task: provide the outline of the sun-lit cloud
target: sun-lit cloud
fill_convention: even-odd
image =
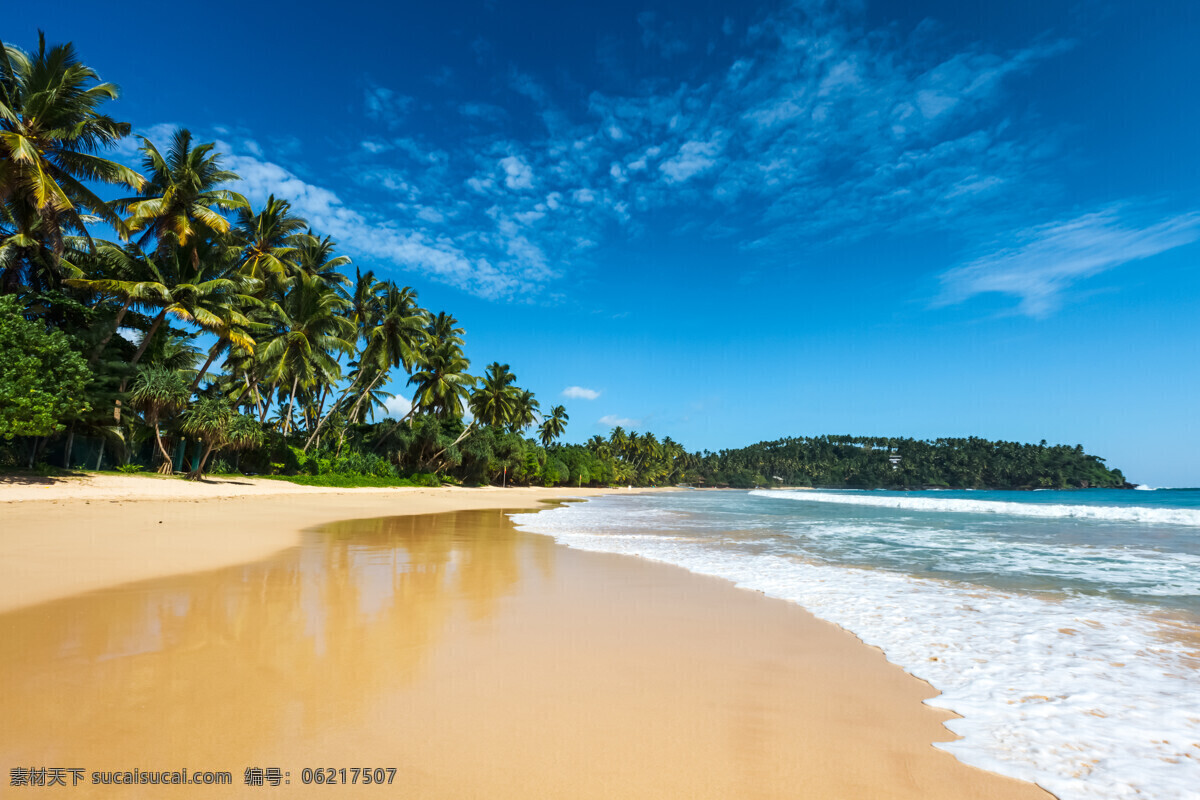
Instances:
[[[596,390],[578,386],[569,386],[562,391],[562,396],[567,398],[578,399],[595,400],[600,396],[601,392]]]
[[[1019,313],[1042,318],[1054,311],[1063,303],[1065,293],[1075,284],[1094,275],[1200,240],[1200,213],[1183,214],[1150,221],[1123,218],[1122,209],[1111,207],[1102,210],[1029,228],[1014,235],[1011,242],[997,250],[941,274],[942,291],[934,305],[956,305],[980,294],[997,293],[1017,298]]]

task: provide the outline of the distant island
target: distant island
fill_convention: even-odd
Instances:
[[[991,441],[975,437],[922,440],[907,438],[858,437],[845,436],[791,437],[713,453],[705,451],[696,461],[697,485],[748,488],[759,486],[919,489],[923,488],[1024,489],[1047,488],[1132,488],[1119,469],[1107,469],[1103,458],[1085,453],[1081,444],[1073,446]]]

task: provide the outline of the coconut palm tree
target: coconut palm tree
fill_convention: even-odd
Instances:
[[[239,209],[235,238],[242,247],[242,263],[240,269],[244,276],[268,282],[273,280],[277,283],[286,282],[296,270],[295,260],[303,243],[302,236],[308,225],[306,221],[292,213],[290,202],[271,195],[261,210],[255,214],[248,206]]]
[[[156,244],[155,255],[161,259],[171,247],[183,250],[194,260],[198,257],[194,244],[197,240],[224,237],[230,232],[230,223],[223,213],[249,207],[246,199],[239,193],[219,187],[241,179],[237,174],[220,167],[221,154],[214,152],[215,143],[208,143],[194,146],[190,131],[181,128],[174,133],[165,157],[148,138],[142,137],[143,168],[148,178],[137,196],[112,201],[109,207],[129,215],[127,223],[130,233],[143,232],[137,244],[146,249],[153,239]]]
[[[544,419],[538,430],[540,439],[544,447],[547,447],[565,431],[566,424],[569,418],[564,406],[558,405],[551,409],[550,415]]]
[[[439,339],[432,336],[417,363],[418,368],[409,379],[408,384],[415,387],[412,403],[412,408],[406,418],[415,414],[427,414],[444,419],[458,419],[462,417],[472,388],[478,379],[466,373],[470,363],[453,339]]]
[[[294,256],[294,266],[296,270],[312,277],[318,277],[332,284],[341,285],[348,283],[348,278],[338,270],[352,263],[349,256],[336,254],[336,244],[331,237],[320,238],[310,228],[306,233],[297,237],[297,244]]]
[[[392,368],[402,366],[410,374],[422,348],[429,338],[426,327],[429,321],[428,312],[417,304],[417,292],[410,287],[398,287],[388,281],[380,293],[379,313],[365,332],[365,345],[359,357],[359,371],[369,377],[359,382],[363,387],[348,416],[351,421],[356,420],[363,399],[378,385],[385,382]]]
[[[101,82],[95,71],[81,63],[71,43],[47,49],[44,34],[39,33],[38,50],[31,55],[0,41],[0,204],[13,206],[12,219],[36,215],[41,223],[37,230],[56,259],[63,253],[65,234],[76,233],[91,243],[84,217],[88,212],[123,233],[126,227],[118,215],[85,184],[91,182],[139,188],[145,182],[134,170],[97,155],[129,134],[130,124],[116,121],[101,112],[102,105],[118,96],[116,85]]]
[[[514,387],[512,416],[508,426],[510,431],[517,433],[521,432],[537,421],[540,410],[540,403],[536,400],[533,392],[525,389],[518,389]]]
[[[120,302],[111,325],[94,348],[88,362],[89,366],[94,365],[120,327],[129,309],[136,306],[151,307],[165,300],[169,294],[167,287],[159,280],[162,276],[151,268],[150,262],[135,244],[123,248],[105,241],[97,249],[96,257],[90,260],[91,266],[82,277],[66,279],[63,283],[73,288],[85,289],[98,296],[98,303],[113,300]]]
[[[343,314],[348,302],[321,279],[298,274],[279,302],[271,303],[271,309],[276,319],[276,329],[261,351],[262,362],[267,365],[266,377],[272,386],[290,386],[288,411],[284,419],[284,435],[289,432],[292,408],[299,388],[311,388],[322,380],[337,380],[342,373],[336,355],[353,353],[353,326]]]
[[[516,378],[510,370],[509,365],[494,362],[486,368],[485,374],[477,387],[470,397],[469,404],[473,415],[479,423],[501,427],[508,425],[513,417],[516,397],[512,385]]]

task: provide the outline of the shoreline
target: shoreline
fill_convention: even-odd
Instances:
[[[803,785],[805,797],[1049,798],[1039,787],[965,765],[931,744],[956,738],[943,724],[957,715],[922,704],[937,692],[846,631],[792,604],[670,565],[568,548],[545,536],[517,531],[502,512],[468,511],[366,520],[375,507],[396,506],[396,497],[372,498],[350,491],[350,497],[255,496],[216,503],[153,501],[22,503],[0,507],[5,515],[42,512],[41,536],[52,536],[79,512],[97,529],[164,514],[184,538],[199,526],[291,525],[304,546],[277,548],[254,561],[191,571],[49,600],[2,614],[13,697],[41,698],[14,730],[44,729],[55,742],[77,731],[89,763],[129,761],[131,743],[97,743],[87,722],[128,713],[122,668],[138,674],[139,695],[154,709],[166,684],[192,686],[182,697],[221,695],[223,705],[249,703],[271,719],[271,698],[314,705],[337,719],[337,703],[308,693],[349,694],[346,705],[361,709],[382,701],[393,711],[384,727],[333,737],[356,757],[397,760],[419,794],[439,796],[728,796],[757,789],[765,796],[792,796]],[[89,640],[112,648],[111,628],[125,640],[146,621],[139,605],[157,594],[191,597],[189,615],[227,606],[226,597],[253,604],[236,616],[246,624],[266,622],[271,636],[299,601],[285,599],[312,562],[353,563],[341,550],[380,536],[406,553],[396,603],[383,611],[400,616],[374,634],[353,636],[354,647],[330,650],[342,668],[320,665],[311,685],[286,682],[292,695],[261,681],[280,672],[260,660],[287,653],[285,674],[305,674],[310,637],[299,634],[251,654],[206,620],[198,638],[185,629],[152,646],[89,666],[69,664],[62,715],[45,713],[42,703],[60,679],[42,665],[11,663],[38,655],[60,659],[61,642],[38,647],[39,630],[99,629]],[[214,767],[266,753],[294,769],[342,753],[317,733],[298,731],[234,730],[226,743],[208,709],[175,710],[172,719],[189,724],[188,746],[138,735],[138,760],[184,756]],[[510,509],[545,507],[536,501],[586,493],[520,489],[469,495],[476,490],[405,490],[441,493],[434,497],[408,497],[407,508],[473,504]],[[94,705],[83,720],[62,725],[74,691]],[[277,581],[283,605],[236,587]],[[418,640],[386,644],[416,623]],[[238,680],[225,686],[215,664],[227,664]],[[384,735],[404,743],[397,752],[380,747]],[[326,599],[345,582],[332,579],[318,596]],[[352,676],[335,688],[319,675]],[[11,761],[21,746],[10,742],[0,750]],[[351,510],[356,520],[317,522]],[[405,688],[396,686],[395,669],[404,674]],[[82,553],[62,554],[78,564]]]

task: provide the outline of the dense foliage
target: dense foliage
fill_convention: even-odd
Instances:
[[[89,409],[83,396],[90,376],[82,357],[72,350],[70,338],[59,330],[48,330],[44,324],[24,319],[20,305],[14,298],[0,296],[0,439],[11,439],[15,436],[45,436],[63,429],[63,421]]]
[[[48,47],[42,37],[33,53],[0,43],[0,466],[44,463],[135,471],[147,467],[197,478],[210,471],[282,475],[320,485],[427,485],[442,482],[545,484],[658,483],[683,479],[684,450],[671,441],[633,435],[583,446],[559,446],[570,417],[562,405],[543,413],[533,392],[520,387],[509,365],[496,362],[475,376],[465,352],[465,331],[453,315],[422,308],[416,290],[361,271],[295,212],[286,198],[271,196],[258,209],[233,189],[240,177],[223,166],[223,153],[181,128],[164,144],[140,138],[141,171],[102,157],[131,132],[106,112],[119,93],[82,62],[71,45]],[[400,370],[414,393],[411,408],[401,419],[378,419],[391,397],[382,390]],[[96,192],[105,187],[121,196],[106,202]]]
[[[1037,445],[972,438],[950,438],[931,440],[841,436],[786,438],[743,448],[703,454],[698,461],[698,478],[702,484],[747,487],[772,485],[880,488],[908,488],[937,487],[1018,489],[1033,488],[1119,488],[1127,485],[1120,470],[1106,468],[1103,459],[1085,453],[1082,446],[1048,445],[1044,441]]]

